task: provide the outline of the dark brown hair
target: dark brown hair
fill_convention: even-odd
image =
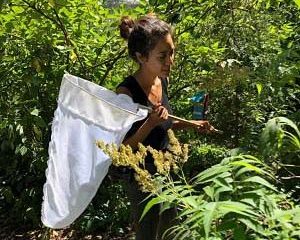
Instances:
[[[148,57],[149,52],[153,49],[159,40],[169,34],[173,35],[172,29],[170,25],[154,16],[149,14],[134,21],[133,19],[128,16],[121,17],[121,22],[119,26],[120,30],[120,35],[128,41],[128,49],[130,57],[137,61],[136,52],[140,53],[143,57],[144,56]]]

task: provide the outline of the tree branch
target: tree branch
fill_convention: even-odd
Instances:
[[[280,178],[284,180],[296,179],[300,179],[300,176],[298,176],[294,175],[296,176],[282,177]]]
[[[71,46],[74,48],[74,52],[79,62],[82,69],[83,69],[84,73],[86,73],[86,69],[84,65],[78,52],[77,48],[71,40],[69,36],[65,26],[58,14],[55,8],[53,8],[53,9],[56,19],[49,16],[42,11],[43,10],[39,8],[35,5],[30,4],[27,0],[21,0],[25,3],[31,8],[52,22],[60,28],[63,33],[64,37],[65,43],[67,46]]]
[[[182,31],[178,33],[178,36],[196,27],[202,19],[203,18],[217,5],[215,4],[213,5],[207,9],[206,10],[198,19],[192,26],[188,27]]]
[[[86,75],[86,69],[84,65],[78,52],[77,48],[73,43],[69,37],[68,33],[65,26],[62,21],[57,12],[55,8],[53,8],[54,12],[59,24],[59,26],[61,29],[64,35],[65,41],[67,46],[72,46],[74,48],[74,52],[79,62],[81,67],[83,70],[85,74],[83,75]]]
[[[191,86],[191,83],[188,83],[183,86],[175,90],[169,98],[170,101],[172,98],[173,98],[184,89]],[[195,83],[198,84],[196,83],[203,84],[200,80],[199,81],[195,81],[192,83]]]
[[[106,66],[107,68],[103,76],[100,80],[100,81],[99,85],[103,85],[105,80],[109,73],[112,69],[114,65],[118,60],[122,58],[122,55],[126,52],[126,48],[123,48],[114,59],[110,60],[107,61],[107,65]]]
[[[23,2],[27,4],[27,6],[31,8],[43,16],[47,19],[53,22],[57,25],[59,25],[59,23],[53,18],[44,13],[43,11],[34,5],[30,4],[28,1],[24,0],[22,0]]]
[[[300,168],[300,165],[296,165],[286,164],[280,164],[280,166],[287,167],[293,167]]]

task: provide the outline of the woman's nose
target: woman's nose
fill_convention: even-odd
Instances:
[[[173,55],[169,55],[167,58],[166,65],[169,65],[167,66],[172,65],[173,65],[174,61],[174,56]]]

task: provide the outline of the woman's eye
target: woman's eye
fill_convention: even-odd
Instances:
[[[166,56],[161,56],[160,55],[159,60],[163,61],[164,60]]]

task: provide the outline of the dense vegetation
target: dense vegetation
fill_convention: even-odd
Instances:
[[[284,227],[293,225],[293,214],[297,214],[299,224],[299,212],[290,207],[298,204],[300,190],[300,152],[299,148],[300,96],[300,1],[278,0],[148,0],[141,0],[138,5],[118,5],[116,1],[70,0],[0,0],[0,204],[0,227],[23,225],[33,228],[40,228],[40,211],[50,135],[51,125],[61,80],[65,70],[113,90],[123,78],[134,70],[136,66],[127,56],[126,43],[119,37],[118,28],[120,17],[125,15],[138,16],[153,12],[173,25],[176,32],[176,62],[170,78],[170,98],[175,115],[188,118],[192,115],[190,97],[200,90],[206,90],[210,95],[209,120],[225,134],[198,135],[193,132],[177,132],[180,141],[189,144],[190,157],[184,168],[185,175],[188,179],[198,174],[199,181],[193,182],[195,188],[206,187],[206,192],[197,193],[193,199],[199,200],[201,195],[206,202],[198,202],[203,209],[192,208],[197,212],[214,208],[214,201],[238,201],[240,196],[233,194],[236,186],[231,186],[233,175],[202,182],[206,172],[200,173],[206,169],[223,169],[222,173],[236,174],[239,169],[233,168],[236,156],[255,156],[255,161],[245,167],[259,167],[268,165],[267,171],[271,185],[258,183],[252,186],[254,194],[267,197],[275,208],[262,210],[254,198],[251,210],[241,207],[240,212],[249,210],[244,221],[259,223],[256,210],[266,212],[265,216],[279,220],[263,229],[247,229],[251,240],[255,233],[264,238],[290,239],[295,232]],[[108,177],[95,198],[81,218],[76,221],[73,227],[83,232],[103,232],[122,235],[127,229],[129,218],[128,205],[121,182]],[[229,218],[243,220],[237,212],[226,215],[226,211],[214,213],[204,220],[200,215],[193,220],[203,223],[203,229],[196,229],[193,233],[196,239],[198,232],[202,236],[224,237],[216,219],[222,218],[231,223]],[[223,192],[218,199],[211,191],[217,186],[204,184],[220,181],[231,189]],[[288,198],[285,210],[292,210],[286,215],[291,222],[280,222],[279,204]],[[240,236],[249,225],[245,224],[233,228],[236,233],[225,237]],[[191,222],[184,222],[181,228],[190,227]],[[216,223],[211,231],[207,226],[212,222]],[[253,178],[260,171],[251,171]]]

